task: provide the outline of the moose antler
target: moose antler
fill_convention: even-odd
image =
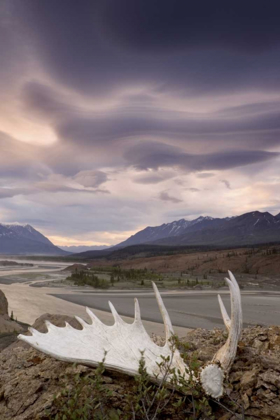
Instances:
[[[144,355],[147,372],[152,379],[160,381],[164,375],[160,367],[162,357],[170,359],[170,369],[176,368],[187,381],[189,377],[186,371],[187,367],[184,363],[178,350],[169,342],[174,332],[169,316],[156,285],[153,283],[154,292],[163,318],[166,342],[163,347],[156,345],[147,333],[141,320],[139,303],[135,298],[135,316],[133,324],[127,324],[118,314],[111,302],[109,304],[115,322],[113,326],[104,325],[87,307],[86,310],[91,319],[91,324],[86,323],[83,319],[76,317],[82,327],[82,330],[73,329],[67,322],[65,328],[57,327],[46,320],[47,333],[41,333],[30,327],[31,336],[19,335],[18,338],[28,343],[34,348],[60,360],[70,362],[79,363],[89,366],[97,366],[103,359],[106,353],[104,365],[107,369],[117,371],[131,375],[137,375],[138,371],[140,358]],[[226,343],[216,354],[211,362],[201,369],[199,380],[204,388],[205,392],[215,398],[219,398],[223,393],[223,378],[233,363],[242,326],[242,320],[240,291],[234,276],[229,272],[230,280],[226,279],[231,295],[231,320],[228,316],[220,297],[218,297],[224,321],[229,333]]]

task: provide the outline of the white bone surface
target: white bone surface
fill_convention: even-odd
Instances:
[[[168,340],[174,334],[172,325],[168,314],[155,284],[154,286],[155,293],[163,317],[167,341],[163,347],[156,345],[147,333],[141,320],[139,304],[137,299],[135,299],[135,318],[132,324],[124,322],[115,309],[111,302],[108,302],[115,321],[113,326],[104,325],[87,307],[86,310],[92,321],[92,325],[87,323],[79,317],[75,317],[82,324],[83,330],[78,330],[71,327],[67,322],[65,327],[57,327],[47,321],[45,322],[49,333],[41,333],[30,327],[31,336],[19,335],[18,338],[28,343],[35,348],[60,360],[71,362],[80,363],[90,366],[96,366],[101,362],[106,351],[105,367],[109,369],[119,371],[131,375],[137,375],[139,367],[139,360],[143,351],[148,374],[152,377],[157,374],[159,380],[163,377],[158,366],[163,360],[161,356],[165,357],[169,356],[172,361],[170,367],[179,369],[182,374],[186,376],[185,367],[178,350],[173,351]]]

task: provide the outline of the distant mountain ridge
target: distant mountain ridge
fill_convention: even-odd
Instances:
[[[141,244],[149,244],[174,246],[197,245],[218,245],[218,246],[258,244],[272,242],[280,242],[280,213],[274,216],[267,212],[253,211],[255,212],[246,213],[239,216],[220,218],[215,218],[207,216],[201,216],[191,221],[183,219],[169,223],[154,227],[148,227],[140,231],[115,247],[116,248],[124,247]]]
[[[30,225],[28,224],[24,225],[16,224],[0,224],[0,254],[29,255],[69,255],[66,251],[62,250],[54,245],[51,241]]]
[[[101,244],[100,246],[96,245],[90,246],[79,245],[75,246],[59,246],[60,249],[73,253],[77,253],[89,251],[99,250],[103,250],[109,248],[108,246],[104,245],[102,246]]]

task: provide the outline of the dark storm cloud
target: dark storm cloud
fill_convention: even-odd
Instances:
[[[19,61],[26,62],[27,58],[21,48],[22,46],[22,39],[17,31],[18,27],[13,18],[13,14],[15,10],[13,2],[4,0],[0,1],[0,51],[1,63],[0,80],[1,90],[8,87],[12,80],[14,74],[18,69],[19,66],[21,70],[24,65],[18,65]]]
[[[254,150],[241,150],[225,151],[216,153],[202,154],[197,155],[186,153],[180,149],[169,145],[152,142],[143,142],[133,147],[125,153],[125,157],[129,164],[140,170],[155,169],[162,167],[180,167],[188,171],[223,170],[239,167],[270,160],[279,156],[279,153]]]
[[[32,45],[48,73],[62,84],[81,90],[85,94],[105,95],[114,89],[137,83],[153,83],[158,92],[172,91],[180,89],[181,94],[198,94],[202,92],[215,92],[246,88],[255,88],[256,84],[272,89],[280,85],[279,74],[279,3],[274,1],[268,4],[263,2],[237,2],[226,4],[220,0],[214,3],[177,1],[175,6],[171,1],[159,1],[102,0],[93,2],[89,0],[81,2],[62,0],[58,2],[54,0],[44,1],[28,0],[24,2],[17,0],[14,14],[29,35],[29,45]]]
[[[67,103],[67,99],[58,94],[51,88],[35,82],[25,84],[22,95],[24,106],[32,112],[44,117],[51,122],[60,139],[66,141],[85,146],[101,144],[130,137],[149,136],[163,137],[172,140],[198,139],[202,141],[223,142],[226,138],[233,143],[243,143],[246,136],[246,143],[254,144],[258,147],[263,144],[272,146],[279,143],[280,129],[280,101],[266,104],[250,104],[243,106],[227,108],[223,110],[202,115],[188,112],[169,111],[147,104],[145,107],[133,104],[120,104],[117,110],[97,113],[88,111],[76,105]]]
[[[215,116],[209,114],[205,117],[195,115],[167,112],[152,109],[143,115],[139,112],[123,111],[121,109],[116,113],[107,113],[98,117],[93,114],[90,118],[70,118],[59,125],[57,131],[60,137],[74,142],[78,140],[80,144],[84,144],[88,145],[137,136],[159,136],[167,138],[182,139],[190,137],[198,137],[202,140],[207,140],[212,134],[218,141],[221,134],[225,135],[233,133],[239,133],[267,130],[271,131],[270,136],[266,133],[260,133],[263,143],[279,141],[280,129],[280,111],[258,115],[243,116],[238,119]]]
[[[229,4],[221,0],[213,2],[207,2],[200,0],[193,2],[188,2],[181,0],[174,3],[169,0],[139,0],[135,1],[125,0],[120,1],[108,0],[102,0],[102,17],[109,31],[123,43],[133,48],[156,51],[160,50],[166,52],[167,49],[182,48],[191,49],[201,47],[208,47],[217,46],[253,52],[259,51],[275,45],[280,42],[279,14],[280,10],[279,1],[236,1]]]
[[[24,4],[19,0],[15,9],[15,14],[20,23],[25,26],[32,45],[38,55],[51,75],[72,87],[76,86],[86,91],[104,92],[114,85],[117,78],[119,84],[131,77],[127,68],[130,60],[122,57],[104,41],[100,29],[100,18],[98,2],[84,1],[79,4],[74,1],[46,1],[40,2],[29,0]],[[139,66],[142,63],[139,58]]]

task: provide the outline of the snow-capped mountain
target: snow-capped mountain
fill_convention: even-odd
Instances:
[[[116,246],[127,246],[134,245],[142,243],[154,242],[159,240],[163,238],[172,237],[181,235],[184,231],[192,222],[188,221],[184,219],[180,219],[180,220],[154,227],[147,227],[133,235],[125,241]]]
[[[52,242],[29,224],[23,225],[15,223],[13,224],[0,224],[0,254],[11,254],[18,255],[16,254],[29,255],[64,255],[69,254],[52,244]]]
[[[280,213],[274,216],[267,212],[255,211],[238,216],[222,218],[214,218],[207,216],[201,216],[191,221],[183,219],[159,226],[155,227],[148,227],[140,231],[123,242],[117,245],[117,247],[122,247],[139,244],[150,243],[161,245],[226,245],[244,245],[265,243],[272,242],[280,242]]]

